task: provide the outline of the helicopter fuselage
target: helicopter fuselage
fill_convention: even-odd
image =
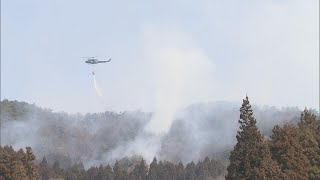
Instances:
[[[111,59],[110,59],[107,61],[100,61],[97,59],[96,59],[92,58],[94,59],[89,59],[84,62],[88,64],[92,64],[105,63],[111,61]]]

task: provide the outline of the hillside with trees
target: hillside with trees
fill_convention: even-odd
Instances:
[[[152,161],[144,159],[143,154],[126,154],[122,149],[129,148],[136,138],[143,136],[150,138],[157,138],[152,134],[148,134],[143,130],[145,126],[152,117],[152,113],[144,113],[139,111],[118,113],[109,112],[83,115],[79,114],[58,113],[22,102],[5,100],[1,102],[1,135],[2,145],[0,149],[0,179],[113,179],[137,179],[141,180],[158,179],[297,179],[320,179],[320,122],[319,115],[313,110],[306,109],[301,112],[296,108],[285,108],[280,110],[272,107],[261,108],[251,105],[247,96],[243,101],[239,114],[239,109],[233,104],[224,102],[192,105],[183,111],[172,124],[168,132],[159,138],[159,149]],[[25,153],[23,149],[17,150],[18,146],[26,148]]]
[[[240,109],[240,129],[237,134],[237,142],[230,156],[230,163],[227,169],[226,179],[320,179],[320,161],[319,157],[320,153],[319,148],[320,122],[320,118],[306,109],[301,113],[300,121],[297,123],[287,123],[282,126],[277,125],[273,128],[271,137],[268,139],[262,136],[256,124],[257,122],[253,115],[253,111],[247,96],[243,101],[242,107]]]

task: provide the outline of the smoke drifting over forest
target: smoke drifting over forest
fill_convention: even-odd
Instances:
[[[168,132],[160,133],[153,133],[146,129],[154,114],[137,111],[125,112],[120,113],[108,112],[89,114],[77,114],[55,113],[50,110],[44,109],[22,102],[3,100],[1,103],[1,119],[2,123],[1,132],[1,143],[11,145],[16,149],[28,146],[32,146],[38,160],[45,156],[50,160],[59,160],[69,158],[69,162],[61,162],[61,166],[68,166],[75,162],[82,160],[86,167],[93,165],[112,163],[124,157],[139,158],[144,157],[149,163],[154,156],[164,160],[169,160],[175,162],[181,161],[185,163],[193,160],[196,161],[206,156],[217,157],[221,159],[228,157],[228,153],[232,148],[235,143],[235,136],[238,128],[239,110],[240,105],[226,102],[218,102],[194,104],[176,113]],[[264,135],[269,136],[274,125],[297,120],[301,111],[297,108],[285,108],[279,109],[272,107],[261,107],[253,106],[254,114],[257,120],[259,127]]]
[[[140,66],[147,66],[151,70],[148,74],[150,75],[150,83],[153,84],[152,90],[153,94],[152,96],[153,100],[149,106],[154,106],[150,109],[155,113],[150,122],[147,126],[147,130],[156,133],[168,132],[176,112],[185,106],[198,102],[208,101],[212,99],[212,78],[214,70],[214,64],[205,53],[203,49],[198,47],[192,38],[188,34],[181,32],[178,28],[155,25],[145,25],[142,32],[143,36],[143,46],[142,51],[144,56]]]

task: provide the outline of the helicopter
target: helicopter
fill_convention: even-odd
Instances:
[[[110,62],[111,61],[111,57],[109,60],[103,61],[99,61],[97,58],[93,57],[84,57],[88,59],[86,60],[85,63],[90,64],[96,64]]]

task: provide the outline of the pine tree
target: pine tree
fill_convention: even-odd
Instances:
[[[231,153],[230,158],[230,164],[227,169],[228,172],[226,176],[226,179],[277,179],[281,177],[281,172],[279,168],[276,163],[272,160],[270,151],[268,146],[266,142],[258,129],[256,125],[256,119],[254,118],[250,103],[248,97],[246,96],[240,109],[240,118],[238,122],[240,123],[240,129],[237,134],[237,143]]]
[[[319,138],[318,125],[320,121],[316,119],[316,116],[306,109],[301,113],[301,115],[299,124],[300,137],[299,135],[300,142],[303,148],[303,153],[306,155],[309,160],[311,166],[308,175],[309,173],[309,179],[320,179],[320,151]]]
[[[17,180],[25,180],[30,179],[27,175],[27,171],[26,171],[22,161],[21,160],[18,156],[13,156],[11,160],[10,161],[10,178],[8,179]]]
[[[82,162],[78,163],[80,164],[76,163],[72,166],[72,167],[68,169],[66,175],[66,179],[70,180],[79,179],[84,179],[85,173],[84,167]]]
[[[96,180],[98,175],[98,171],[99,171],[97,167],[95,166],[93,166],[89,168],[86,172],[86,178],[84,179],[89,179]]]
[[[184,174],[184,167],[181,161],[180,161],[178,165],[176,167],[176,178],[174,179],[180,180],[184,180],[185,179]]]
[[[22,161],[24,165],[25,171],[26,169],[26,174],[29,179],[38,179],[38,169],[34,163],[35,157],[35,156],[32,151],[32,148],[30,147],[26,147],[26,153],[25,157]]]
[[[147,176],[147,180],[157,180],[157,170],[158,172],[157,167],[158,166],[156,157],[155,156],[151,164],[150,165],[149,171]]]
[[[310,164],[307,158],[303,152],[303,148],[299,141],[299,132],[297,128],[292,125],[287,124],[283,127],[275,126],[273,130],[273,134],[271,137],[270,147],[272,154],[273,159],[277,161],[279,166],[287,179],[308,179],[308,173],[310,168]]]
[[[134,168],[134,171],[130,172],[129,175],[129,180],[142,180],[142,179],[137,173]]]
[[[134,169],[130,174],[130,175],[129,179],[132,180],[146,180],[147,176],[147,170],[148,170],[145,162],[143,158],[140,163],[136,165],[135,165]]]
[[[198,179],[196,177],[196,166],[194,162],[192,160],[192,162],[187,164],[185,171],[185,179],[188,180],[194,180]]]
[[[223,175],[226,169],[225,165],[220,162],[221,161],[217,161],[213,159],[210,162],[209,170],[212,177],[216,178],[217,177]]]
[[[320,133],[318,128],[320,119],[317,119],[316,115],[312,113],[306,108],[305,108],[303,112],[301,114],[300,119],[299,126],[306,126],[308,127],[317,134]]]
[[[166,161],[165,160],[163,172],[165,176],[164,176],[166,180],[175,180],[176,175],[176,171],[175,166],[173,163]]]
[[[113,176],[115,176],[113,171],[112,170],[111,166],[109,164],[105,167],[104,171],[106,172],[106,177],[107,175],[106,179],[109,180],[114,180],[115,177]]]
[[[60,169],[60,165],[59,161],[56,160],[53,165],[53,169],[55,170],[59,170]]]
[[[6,151],[4,147],[3,149],[0,145],[0,179],[10,179],[10,168],[9,164],[10,166],[11,157],[9,153],[9,152]]]
[[[157,180],[166,180],[165,167],[162,161],[160,160],[157,166],[157,172],[156,170]]]
[[[142,180],[146,180],[148,171],[148,168],[146,164],[144,159],[142,159],[138,167],[138,171],[140,176]]]
[[[107,179],[107,171],[106,173],[105,169],[101,163],[98,169],[98,173],[96,178],[94,179],[99,180],[103,180]]]
[[[128,175],[126,171],[126,170],[123,169],[120,165],[118,161],[116,161],[116,162],[113,169],[114,169],[115,179],[116,180],[124,180],[128,179]]]
[[[40,179],[44,180],[48,180],[51,176],[50,175],[50,171],[48,163],[46,157],[44,156],[42,161],[39,165],[39,171]]]
[[[55,178],[60,178],[64,176],[64,171],[61,167],[60,169],[60,165],[59,161],[56,160],[53,165],[52,170],[52,176]]]
[[[32,149],[29,147],[26,148],[27,152],[25,154],[22,148],[17,152],[10,146],[6,146],[2,148],[0,145],[0,179],[17,179],[21,180],[28,179],[38,179],[38,169],[34,163],[35,157],[32,152]]]
[[[202,162],[200,160],[197,164],[197,169],[196,173],[197,175],[197,179],[201,180],[205,180],[210,177],[209,167],[209,163],[207,163],[211,161],[207,159],[209,158],[208,157],[206,157],[206,161]]]

